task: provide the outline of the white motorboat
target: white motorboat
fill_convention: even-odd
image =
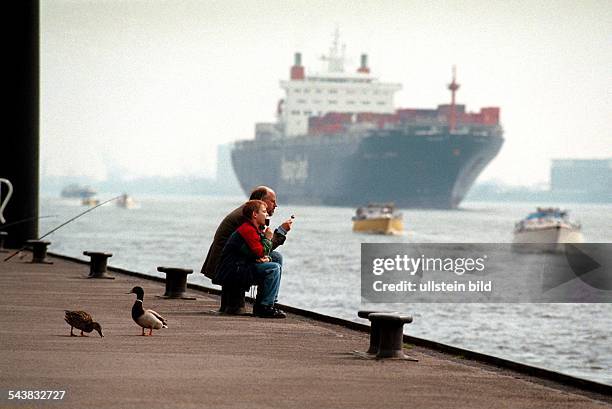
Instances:
[[[515,224],[513,244],[517,245],[527,243],[536,245],[519,246],[525,249],[533,248],[537,250],[554,251],[563,251],[563,243],[580,243],[584,242],[580,224],[570,219],[568,211],[550,207],[546,208],[538,207],[536,212],[530,213],[527,217]]]

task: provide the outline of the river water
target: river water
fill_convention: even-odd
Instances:
[[[356,315],[357,310],[369,306],[361,303],[360,274],[360,243],[451,243],[455,242],[496,243],[511,242],[514,223],[536,208],[534,203],[491,203],[467,202],[458,210],[403,210],[406,234],[402,236],[380,236],[352,233],[351,218],[354,208],[308,206],[283,206],[281,194],[280,205],[271,223],[275,226],[294,213],[297,217],[285,245],[280,248],[285,260],[279,302],[325,314],[362,322]],[[612,385],[612,304],[402,304],[387,307],[413,315],[415,321],[405,328],[409,334]],[[135,197],[139,207],[127,210],[110,203],[94,210],[50,235],[50,251],[84,259],[84,250],[113,252],[110,265],[158,276],[157,266],[192,268],[195,273],[189,276],[190,282],[213,286],[199,271],[217,226],[224,216],[243,201],[241,197],[175,196]],[[561,207],[570,209],[571,215],[582,223],[585,241],[597,243],[612,242],[612,205],[573,204]],[[51,197],[41,197],[40,216],[55,216],[41,219],[39,231],[42,235],[85,209],[78,201]],[[386,307],[377,303],[376,308]]]

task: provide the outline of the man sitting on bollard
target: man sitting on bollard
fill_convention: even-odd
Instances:
[[[272,248],[272,230],[266,229],[267,207],[262,200],[251,200],[242,205],[242,212],[245,222],[239,226],[235,232],[231,234],[222,251],[220,261],[216,271],[215,283],[225,286],[237,288],[247,288],[252,285],[258,285],[258,297],[253,309],[254,316],[265,318],[286,318],[285,313],[274,307],[279,291],[281,276],[281,269],[280,264],[272,261],[269,255]]]
[[[215,279],[215,274],[221,255],[223,248],[229,237],[245,220],[242,214],[242,209],[243,205],[241,205],[226,216],[216,230],[213,241],[210,247],[203,265],[201,271],[205,275],[212,280],[214,284],[218,284]],[[289,219],[276,228],[272,237],[272,250],[270,254],[271,261],[278,263],[281,268],[281,275],[283,262],[282,255],[275,249],[284,243],[286,238],[286,234],[291,230],[293,219]],[[261,200],[266,204],[268,216],[272,216],[277,206],[275,192],[267,186],[257,186],[251,193],[249,200]],[[239,313],[242,311],[227,311],[223,310],[223,312],[230,313]]]

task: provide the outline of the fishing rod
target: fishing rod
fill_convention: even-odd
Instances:
[[[31,220],[55,217],[59,216],[57,215],[47,215],[45,216],[38,216],[21,219],[17,221],[3,225],[0,225],[0,228],[4,229],[5,228],[15,225],[23,223]]]
[[[56,227],[39,238],[37,240],[41,240],[57,230],[73,221],[91,211],[105,204],[118,199],[124,195],[120,195],[103,202],[82,212],[74,217]],[[24,246],[4,259],[4,262],[8,261],[20,252],[24,250],[28,246]]]

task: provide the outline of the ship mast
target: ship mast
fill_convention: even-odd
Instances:
[[[320,57],[322,61],[328,61],[328,71],[331,73],[339,73],[344,72],[345,52],[345,45],[343,44],[340,51],[338,42],[340,36],[338,27],[336,27],[334,34],[334,39],[329,51],[329,55]]]
[[[449,127],[451,132],[455,130],[456,126],[456,110],[455,95],[460,86],[456,81],[456,67],[457,66],[453,65],[452,70],[453,75],[452,81],[448,86],[448,88],[451,92],[451,99],[450,116]]]

